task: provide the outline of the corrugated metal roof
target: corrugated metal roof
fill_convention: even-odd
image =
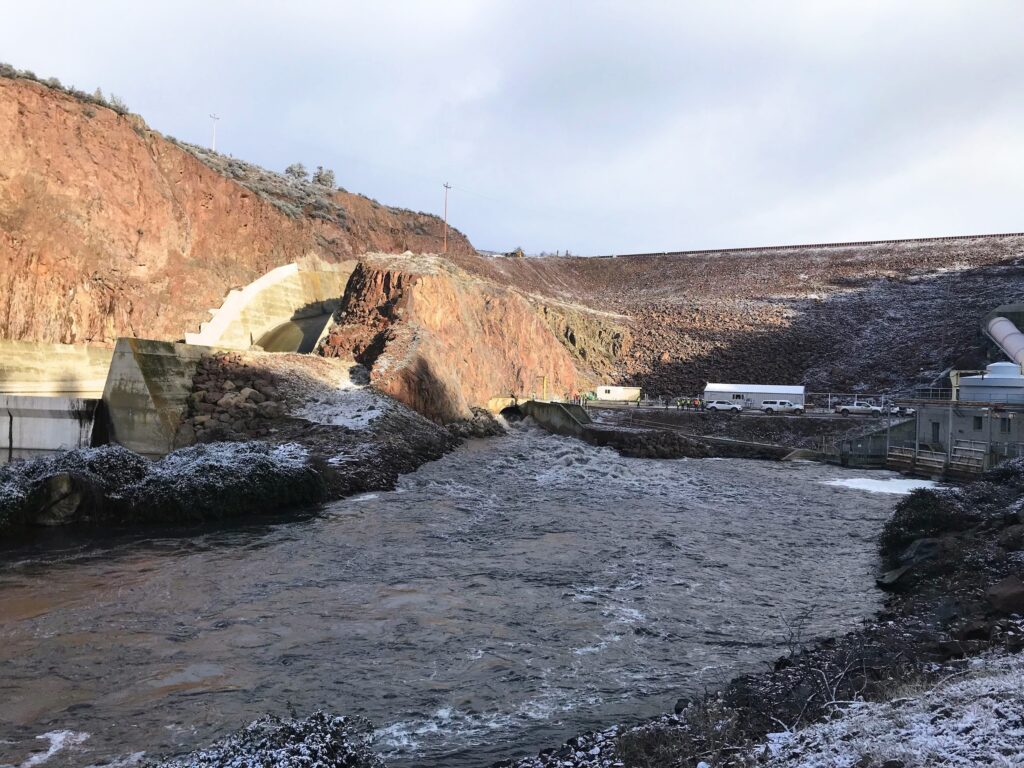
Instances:
[[[805,395],[805,386],[769,385],[741,384],[709,383],[705,388],[705,392],[747,393],[754,394]]]

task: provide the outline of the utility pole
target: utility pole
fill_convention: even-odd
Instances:
[[[212,132],[212,138],[211,151],[216,152],[216,142],[217,122],[220,118],[213,112],[210,116],[212,123],[213,127]]]
[[[447,247],[448,233],[447,218],[448,196],[448,192],[451,188],[450,183],[445,182],[443,186],[445,191],[444,196],[444,238],[443,253],[447,254]]]

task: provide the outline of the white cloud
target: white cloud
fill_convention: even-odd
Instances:
[[[452,181],[451,219],[481,247],[605,252],[1021,229],[1024,136],[1019,98],[1024,78],[1024,47],[1018,45],[1024,6],[1012,1],[968,4],[951,0],[703,3],[468,0],[345,2],[127,2],[81,3],[40,0],[6,8],[0,34],[0,57],[48,76],[121,95],[155,127],[185,140],[207,141],[210,111],[220,113],[219,148],[277,169],[295,160],[334,167],[343,186],[397,205],[438,211],[443,180]]]

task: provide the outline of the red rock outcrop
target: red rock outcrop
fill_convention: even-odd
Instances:
[[[321,349],[326,356],[356,359],[371,369],[371,383],[381,391],[443,423],[470,417],[472,407],[485,407],[491,398],[543,392],[546,377],[549,395],[573,394],[594,384],[585,370],[579,370],[573,355],[542,318],[539,308],[521,293],[469,274],[437,256],[373,256],[365,258],[353,273],[335,325]]]
[[[0,78],[0,338],[71,343],[111,343],[118,335],[177,340],[208,318],[208,309],[219,306],[228,290],[246,284],[278,266],[311,253],[332,262],[373,250],[438,251],[444,225],[435,217],[390,208],[354,194],[324,191],[327,198],[306,206],[258,192],[224,173],[244,177],[252,167],[218,155],[224,174],[201,162],[202,152],[189,150],[149,129],[140,118],[80,100],[67,93],[30,80]],[[451,252],[471,252],[471,245],[457,231],[448,232]]]

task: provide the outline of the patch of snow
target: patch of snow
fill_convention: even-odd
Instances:
[[[222,442],[198,445],[172,452],[153,464],[149,473],[151,477],[178,480],[198,474],[206,475],[212,470],[231,472],[242,466],[250,466],[256,456],[269,458],[273,464],[283,469],[300,469],[306,466],[308,455],[307,449],[296,443],[288,443],[271,447],[261,443],[241,442]]]
[[[356,430],[364,429],[385,412],[388,406],[386,400],[369,389],[355,385],[350,382],[345,382],[334,391],[328,390],[320,394],[318,399],[307,401],[305,405],[293,411],[294,416],[319,424],[341,426]]]
[[[1024,655],[978,657],[968,668],[919,693],[885,702],[856,702],[847,706],[837,718],[796,732],[769,734],[767,743],[755,751],[768,757],[761,765],[774,768],[852,768],[868,757],[874,764],[888,760],[900,760],[906,768],[967,768],[981,765],[1024,766]]]
[[[914,490],[921,488],[938,488],[938,483],[930,480],[906,478],[891,478],[883,479],[854,477],[823,481],[827,485],[866,491],[874,493],[882,493],[902,495],[908,495]]]
[[[79,745],[91,737],[88,733],[65,730],[48,732],[35,738],[49,741],[49,747],[45,753],[36,753],[20,764],[20,768],[28,768],[45,763],[60,751]]]

